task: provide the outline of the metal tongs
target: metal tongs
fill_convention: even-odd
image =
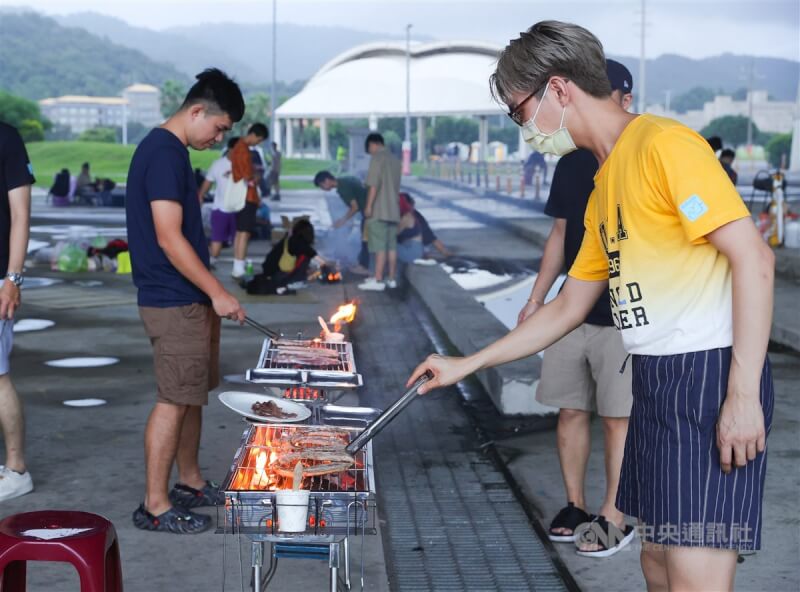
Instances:
[[[381,431],[402,411],[417,397],[419,388],[433,378],[433,374],[427,370],[404,394],[387,409],[380,414],[376,419],[354,438],[345,448],[346,453],[353,456]]]
[[[282,337],[281,333],[275,331],[269,328],[262,325],[248,316],[245,316],[244,321],[246,323],[272,339],[273,341],[281,338]]]

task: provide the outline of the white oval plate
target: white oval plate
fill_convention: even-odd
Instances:
[[[277,397],[259,393],[236,391],[226,391],[218,395],[219,400],[226,406],[237,413],[252,420],[263,423],[289,423],[303,421],[311,416],[311,410],[305,405]],[[276,403],[283,412],[298,414],[295,418],[285,418],[265,417],[252,412],[252,405],[257,402],[265,402],[272,401]]]
[[[85,399],[81,399],[69,400],[62,401],[63,405],[71,407],[91,407],[104,405],[108,402],[104,399],[89,398]]]
[[[14,323],[13,330],[16,333],[44,330],[55,325],[54,321],[43,319],[38,319],[28,318],[18,320]]]
[[[120,361],[118,358],[110,357],[77,357],[73,358],[67,358],[48,361],[45,364],[52,367],[63,368],[84,368],[108,366],[118,363]]]

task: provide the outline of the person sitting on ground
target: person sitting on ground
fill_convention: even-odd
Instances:
[[[52,198],[53,205],[62,206],[67,205],[69,199],[71,179],[69,170],[65,168],[55,175],[53,184],[50,189],[49,193]]]
[[[732,167],[736,155],[734,150],[728,148],[721,150],[719,161],[721,165],[734,185],[735,186],[738,180],[738,174]]]
[[[452,254],[433,232],[424,216],[415,208],[415,201],[407,192],[400,192],[399,197],[399,203],[401,218],[398,228],[397,243],[398,260],[403,263],[413,263],[415,260],[425,258],[425,249],[431,245],[445,258],[449,258]]]
[[[342,228],[354,215],[361,213],[361,247],[357,260],[357,265],[349,270],[360,275],[369,275],[370,257],[365,232],[365,222],[364,211],[367,200],[367,188],[356,176],[342,176],[336,177],[326,169],[317,173],[314,179],[314,184],[324,191],[336,190],[338,195],[349,209],[345,214],[333,223],[333,228]]]
[[[293,293],[288,288],[290,284],[306,281],[311,261],[316,258],[320,263],[324,263],[323,259],[319,257],[313,246],[315,238],[314,227],[308,219],[304,217],[295,222],[290,232],[274,245],[262,264],[262,273],[257,275],[247,283],[246,289],[249,294],[276,294],[281,295]]]
[[[76,185],[76,192],[79,196],[84,190],[89,189],[90,192],[94,193],[94,188],[90,172],[90,164],[86,162],[82,164],[81,170],[77,178]]]

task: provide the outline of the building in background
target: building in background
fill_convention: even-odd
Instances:
[[[163,121],[160,109],[160,90],[154,86],[143,84],[134,84],[122,90],[122,97],[98,97],[70,95],[40,100],[39,104],[43,115],[55,124],[67,127],[75,134],[79,134],[89,129],[100,127],[121,127],[127,122],[137,122],[148,127],[156,126]]]
[[[79,134],[89,129],[100,127],[121,127],[123,123],[123,107],[127,101],[123,98],[111,97],[95,97],[75,95],[69,95],[60,97],[43,99],[39,101],[42,114],[54,124],[66,126],[75,134]]]
[[[752,104],[752,117],[753,121],[760,131],[775,133],[787,133],[791,132],[798,105],[795,101],[770,101],[767,90],[754,90],[749,92],[747,98],[737,101],[730,96],[722,95],[716,96],[713,101],[705,103],[702,110],[690,110],[684,113],[679,113],[665,110],[662,105],[652,105],[646,110],[651,113],[675,119],[698,131],[716,119],[726,116],[742,116],[747,117]]]
[[[140,123],[147,127],[154,127],[165,121],[160,110],[160,91],[157,87],[147,84],[133,84],[123,90],[122,97],[128,101],[128,111],[127,115],[128,121]]]

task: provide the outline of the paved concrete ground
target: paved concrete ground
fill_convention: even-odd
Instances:
[[[32,494],[0,504],[0,516],[41,509],[76,509],[104,514],[116,525],[121,544],[125,590],[137,592],[155,592],[181,590],[221,590],[223,581],[223,539],[226,543],[226,590],[240,590],[238,540],[209,532],[189,537],[139,531],[133,527],[130,516],[143,497],[143,429],[154,398],[151,350],[134,305],[135,293],[129,277],[100,273],[71,276],[50,272],[40,266],[30,270],[30,276],[56,277],[66,281],[54,287],[24,290],[21,318],[43,318],[55,321],[55,327],[39,332],[17,334],[12,363],[12,376],[24,402],[28,426],[27,457],[36,488]],[[241,296],[250,316],[289,335],[302,330],[307,335],[318,334],[317,315],[329,316],[344,299],[343,285],[315,286],[296,298],[265,298]],[[228,471],[245,425],[238,416],[220,404],[215,395],[224,390],[260,390],[256,387],[225,382],[210,397],[201,447],[201,462],[208,477],[221,482]],[[221,374],[240,377],[244,370],[255,365],[263,337],[250,328],[223,321]],[[281,560],[270,589],[287,590],[326,589],[327,564],[316,561]],[[71,592],[79,588],[74,570],[59,564],[32,564],[29,570],[29,590]],[[369,590],[387,590],[381,536],[370,536],[365,547],[366,582]],[[45,361],[66,356],[117,356],[121,363],[104,368],[60,370],[43,365]],[[82,409],[63,407],[62,400],[99,396],[109,402],[105,406]],[[84,307],[75,292],[83,295],[83,302],[99,302],[98,295],[114,295],[115,305]],[[249,585],[249,544],[241,543],[245,590]],[[64,213],[81,221],[103,211],[84,212],[73,208]],[[74,282],[87,279],[103,281],[103,286],[83,289]],[[34,227],[45,221],[37,213],[53,213],[35,208]],[[265,245],[256,243],[251,251],[263,257]],[[230,273],[229,264],[220,265],[220,276]],[[355,542],[352,556],[358,556],[361,547]],[[64,299],[65,288],[69,288],[71,303]],[[233,286],[234,293],[244,294]]]

